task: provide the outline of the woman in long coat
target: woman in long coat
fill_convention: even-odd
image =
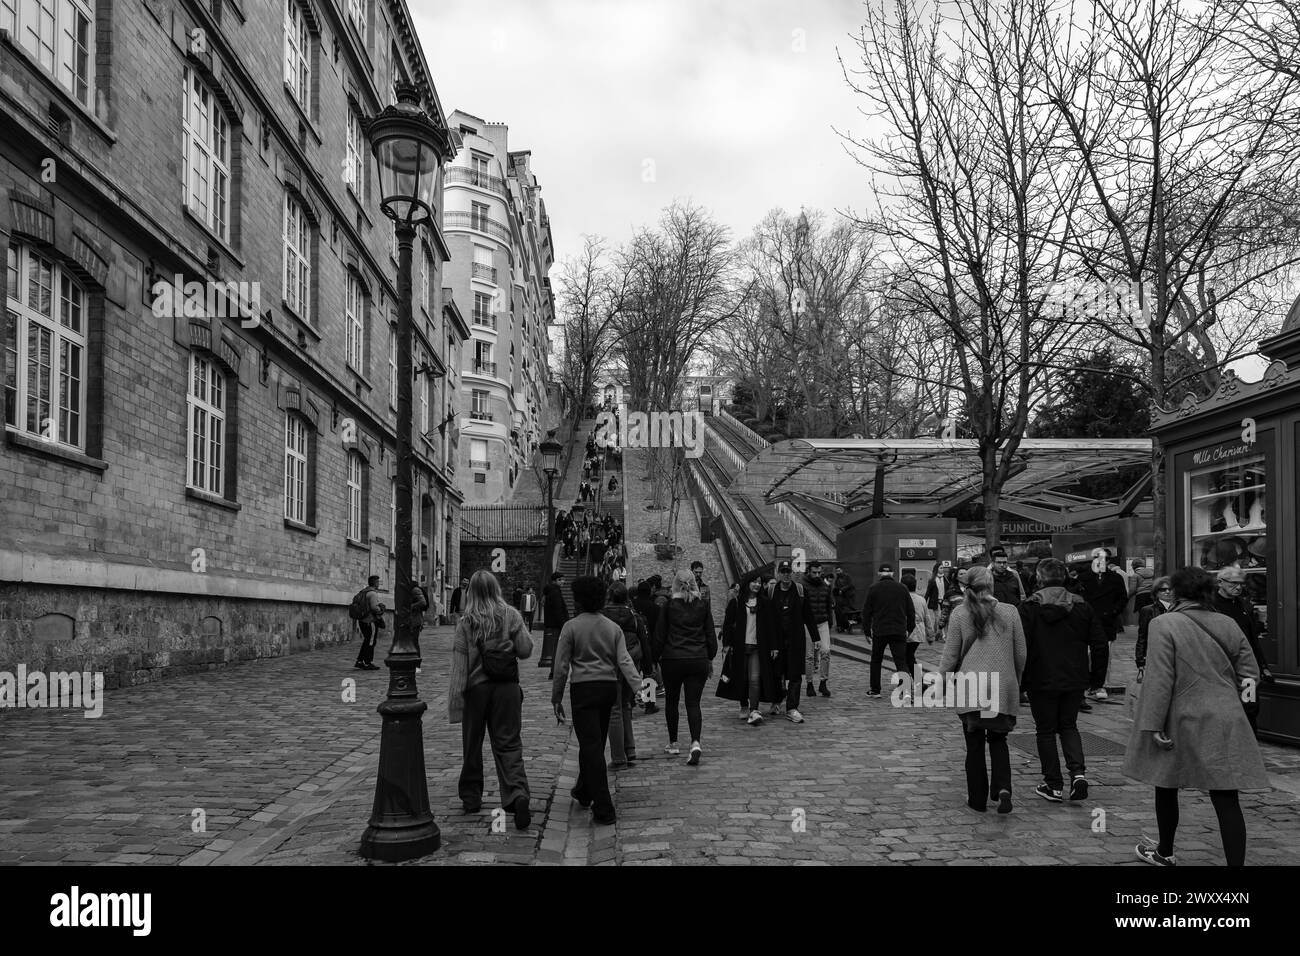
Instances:
[[[1124,775],[1154,786],[1159,843],[1140,842],[1135,849],[1139,858],[1154,865],[1175,865],[1174,842],[1178,821],[1178,789],[1208,790],[1218,819],[1227,865],[1244,865],[1246,831],[1237,791],[1244,789],[1269,789],[1270,785],[1257,743],[1241,704],[1243,694],[1253,694],[1259,678],[1258,666],[1244,634],[1232,619],[1208,609],[1214,587],[1213,578],[1201,568],[1182,568],[1172,576],[1175,606],[1150,622],[1144,678],[1123,769]]]
[[[776,669],[777,647],[772,639],[762,578],[756,575],[742,581],[740,593],[728,601],[722,629],[722,643],[727,652],[716,692],[718,697],[739,702],[742,717],[753,727],[764,722],[759,708],[762,703],[777,704],[784,698],[784,690]],[[756,643],[748,644],[751,621]]]

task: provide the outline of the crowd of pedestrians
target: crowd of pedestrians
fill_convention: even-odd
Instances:
[[[1162,577],[1137,573],[1137,593],[1111,563],[1097,574],[1044,557],[1030,573],[995,548],[987,565],[936,569],[923,589],[910,571],[896,580],[894,565],[882,563],[852,620],[845,620],[852,583],[840,567],[828,572],[815,561],[797,578],[788,560],[731,585],[721,626],[716,629],[702,563],[677,570],[667,585],[659,574],[628,586],[625,551],[610,547],[599,572],[572,582],[573,617],[566,601],[564,576],[557,572],[539,597],[532,586],[516,588],[508,605],[493,574],[478,570],[453,593],[450,608],[456,622],[448,702],[450,718],[462,724],[463,760],[458,792],[467,813],[479,810],[483,787],[482,742],[488,736],[504,806],[525,829],[531,818],[523,752],[518,664],[534,651],[530,633],[537,610],[544,613],[543,666],[548,666],[556,720],[571,720],[578,740],[580,773],[571,795],[602,824],[616,819],[607,773],[626,771],[639,761],[633,713],[655,714],[663,698],[665,752],[697,767],[704,757],[703,693],[715,675],[717,697],[735,702],[742,720],[755,728],[776,714],[801,725],[803,696],[830,698],[830,634],[860,622],[871,643],[869,698],[881,698],[883,656],[888,651],[906,684],[904,702],[910,704],[918,646],[942,643],[939,673],[988,675],[994,698],[954,705],[965,745],[966,806],[975,813],[1012,813],[1014,786],[1007,739],[1026,710],[1033,721],[1041,780],[1033,793],[1051,803],[1087,801],[1090,785],[1078,718],[1088,699],[1103,700],[1111,647],[1131,596],[1137,612],[1136,680],[1129,688],[1133,724],[1122,772],[1152,787],[1158,837],[1138,843],[1135,855],[1151,865],[1174,866],[1180,789],[1208,791],[1229,866],[1245,862],[1246,826],[1238,791],[1270,786],[1254,733],[1259,680],[1271,680],[1254,615],[1241,594],[1245,573],[1231,567],[1214,576],[1193,567]],[[354,600],[363,639],[357,666],[367,670],[384,610],[374,579]],[[620,540],[622,530],[598,521]]]

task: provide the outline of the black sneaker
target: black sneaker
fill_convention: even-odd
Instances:
[[[999,792],[997,810],[998,814],[1007,814],[1013,811],[1011,795],[1010,790],[1003,790]]]
[[[522,796],[517,798],[514,804],[514,819],[516,828],[521,831],[526,830],[531,822],[531,812],[528,798]]]
[[[818,691],[822,697],[829,698],[832,696],[826,680],[822,680],[819,685]]]
[[[365,662],[357,660],[354,664],[354,669],[366,669],[366,665]]]
[[[1042,783],[1035,789],[1035,793],[1044,799],[1053,802],[1063,802],[1063,794],[1061,790],[1051,788],[1048,784]]]
[[[1090,713],[1093,709],[1090,705],[1085,702],[1080,704],[1079,709],[1080,712],[1086,712]]]
[[[810,681],[807,682],[806,697],[809,698],[813,698],[816,696],[816,692],[814,688],[814,684]]]
[[[589,796],[581,795],[578,790],[575,788],[571,790],[571,797],[577,801],[582,808],[585,809],[589,808],[592,802]]]
[[[1085,800],[1088,796],[1088,782],[1084,776],[1077,776],[1072,780],[1069,795],[1070,801]]]

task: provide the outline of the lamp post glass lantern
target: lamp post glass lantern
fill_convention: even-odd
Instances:
[[[395,223],[398,246],[398,390],[396,504],[396,588],[392,644],[385,664],[389,670],[388,696],[377,708],[383,719],[378,775],[371,818],[360,843],[361,856],[395,862],[426,855],[440,848],[440,833],[431,813],[425,770],[421,720],[428,705],[419,699],[415,674],[421,662],[417,625],[411,614],[414,581],[412,577],[413,477],[412,251],[416,228],[434,215],[433,200],[442,159],[450,155],[451,145],[447,132],[421,110],[418,90],[410,84],[396,86],[397,101],[369,123],[367,129],[378,164],[382,211]]]

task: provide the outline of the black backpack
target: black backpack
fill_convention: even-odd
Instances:
[[[359,621],[368,616],[369,610],[367,596],[369,592],[376,589],[369,586],[360,590],[352,599],[349,609],[349,615],[350,619]]]
[[[486,647],[484,640],[481,636],[476,639],[476,646],[480,655],[482,669],[488,680],[495,682],[519,682],[518,660],[514,652],[513,642],[506,640],[504,644],[498,643],[490,648]]]

